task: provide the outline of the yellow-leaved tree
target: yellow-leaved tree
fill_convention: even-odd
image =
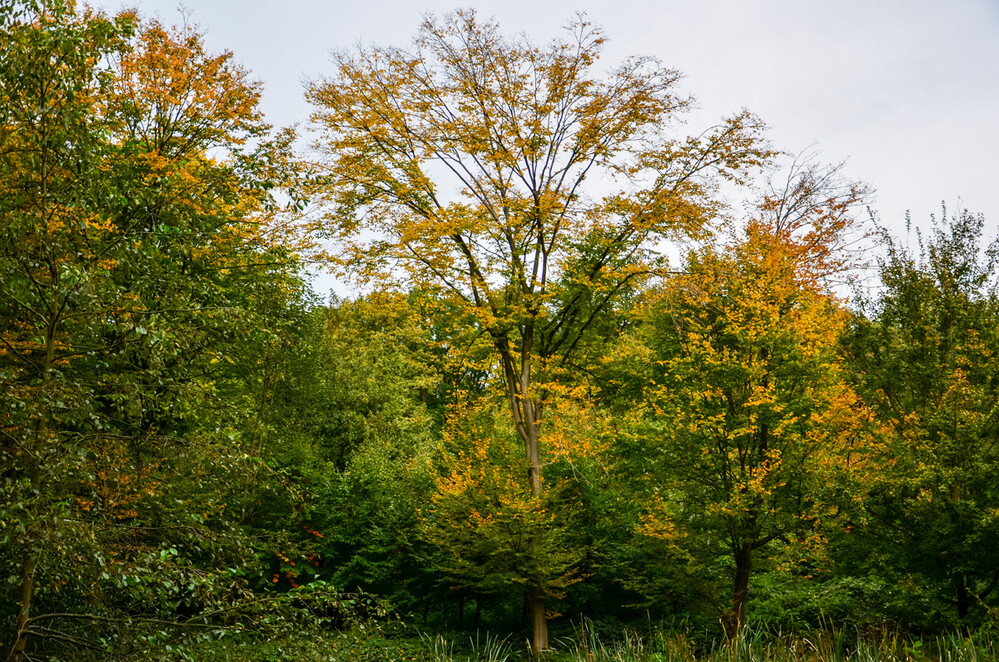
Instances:
[[[843,303],[831,287],[830,276],[844,273],[854,261],[847,250],[852,238],[865,235],[852,210],[868,194],[865,186],[840,181],[836,169],[806,163],[793,166],[786,187],[766,195],[755,218],[729,246],[711,246],[690,253],[685,271],[668,279],[652,323],[652,369],[645,394],[648,418],[648,456],[653,467],[649,481],[653,494],[642,532],[655,538],[691,534],[706,548],[716,546],[732,565],[732,598],[725,615],[731,637],[745,625],[751,573],[756,560],[775,556],[779,545],[790,562],[819,557],[825,538],[819,523],[836,511],[831,504],[842,495],[832,493],[845,471],[858,468],[860,440],[871,418],[850,385],[838,354],[838,341],[849,319]]]
[[[722,179],[738,181],[770,156],[760,142],[761,123],[746,111],[695,137],[678,136],[670,129],[692,101],[676,92],[679,74],[651,58],[634,57],[604,73],[596,68],[604,37],[581,17],[570,24],[566,38],[538,46],[524,37],[506,38],[494,23],[480,21],[473,12],[456,12],[438,20],[428,17],[410,48],[367,48],[333,54],[334,73],[308,86],[326,175],[312,195],[326,207],[326,229],[338,243],[338,267],[366,281],[401,281],[449,301],[488,338],[501,368],[513,424],[523,444],[530,495],[541,496],[545,447],[539,425],[550,399],[550,369],[567,367],[584,337],[620,293],[657,267],[651,248],[665,238],[702,233],[717,211],[716,185]],[[528,586],[535,653],[547,647],[544,586]]]

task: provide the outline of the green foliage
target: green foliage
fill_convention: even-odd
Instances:
[[[995,566],[987,560],[999,542],[996,514],[999,503],[994,477],[999,469],[999,303],[996,287],[997,242],[982,251],[984,219],[964,211],[949,220],[945,211],[927,238],[919,237],[919,254],[913,254],[901,241],[885,236],[888,255],[881,265],[882,289],[864,306],[871,318],[858,318],[846,343],[865,394],[886,426],[879,471],[872,476],[865,502],[870,524],[868,544],[877,539],[883,550],[876,558],[892,574],[934,584],[942,602],[928,613],[911,615],[914,621],[936,620],[931,614],[943,607],[962,620],[988,603],[999,578]]]
[[[700,575],[699,591],[719,579],[715,559],[728,556],[734,568],[733,616],[737,625],[743,622],[751,567],[769,556],[777,568],[808,574],[822,561],[823,532],[818,521],[833,514],[822,482],[836,477],[844,449],[855,443],[855,398],[843,379],[836,359],[836,341],[844,319],[834,299],[810,280],[808,272],[799,267],[793,246],[758,224],[726,250],[706,249],[689,257],[686,271],[669,282],[650,326],[651,366],[637,375],[645,380],[646,419],[639,424],[647,500],[640,532],[661,542],[676,572]]]
[[[0,413],[0,550],[3,611],[17,616],[3,632],[17,660],[28,649],[46,655],[66,646],[93,651],[142,631],[152,618],[166,623],[225,612],[248,595],[240,567],[247,557],[247,540],[234,530],[228,486],[249,464],[236,436],[210,424],[217,365],[269,318],[266,297],[284,307],[302,287],[287,249],[270,245],[266,232],[272,209],[265,173],[247,168],[247,142],[267,136],[256,106],[258,91],[228,56],[205,54],[198,34],[187,28],[172,32],[153,22],[141,24],[128,12],[112,18],[60,2],[4,5],[0,51],[0,387],[6,393]]]
[[[964,212],[940,219],[914,250],[886,234],[880,289],[850,317],[828,284],[854,264],[846,247],[862,229],[850,212],[867,191],[810,162],[792,166],[784,191],[771,186],[741,236],[689,252],[682,272],[665,276],[658,243],[681,234],[706,240],[719,212],[718,181],[737,181],[770,158],[748,112],[695,139],[672,138],[662,127],[689,103],[673,93],[677,74],[645,59],[630,60],[605,78],[591,75],[603,38],[582,20],[569,40],[542,47],[506,37],[468,11],[425,23],[412,53],[384,48],[336,56],[337,75],[310,88],[332,173],[316,178],[293,155],[294,132],[272,133],[257,109],[259,90],[228,54],[207,54],[198,33],[123,14],[111,17],[65,0],[0,3],[0,476],[0,632],[14,662],[39,659],[508,661],[542,653],[552,660],[762,660],[975,659],[997,654],[988,636],[999,591],[999,487],[999,240],[985,247],[985,219]],[[323,197],[328,232],[350,243],[331,247],[352,275],[386,282],[406,273],[415,289],[319,305],[301,280],[298,251],[317,250],[303,228],[304,190]],[[413,633],[388,613],[444,626],[472,600],[488,625],[534,632],[524,651],[512,638]],[[914,638],[896,631],[898,623],[932,635],[960,623],[981,633]],[[586,180],[597,175],[620,190],[600,199],[583,196]],[[547,620],[559,610],[564,638],[547,648]],[[757,622],[744,628],[750,598]]]
[[[299,387],[302,398],[295,401],[309,412],[300,425],[312,441],[313,465],[302,478],[309,491],[309,520],[324,537],[316,544],[321,574],[340,586],[359,586],[389,598],[398,609],[409,610],[422,603],[433,584],[424,560],[427,550],[417,534],[417,511],[430,487],[430,456],[440,432],[426,404],[430,394],[438,389],[439,378],[430,351],[429,337],[415,309],[402,297],[385,294],[336,304],[321,316],[308,380]],[[302,417],[303,409],[291,409],[288,415]]]
[[[521,477],[528,471],[519,437],[503,430],[500,414],[489,400],[454,407],[437,459],[438,473],[429,503],[421,510],[421,536],[441,551],[435,561],[458,588],[472,589],[477,594],[517,593],[519,587],[540,586],[548,596],[558,596],[575,581],[572,570],[585,552],[566,527],[566,486],[551,475],[544,495],[534,495]]]

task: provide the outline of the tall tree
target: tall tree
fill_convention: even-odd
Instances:
[[[271,250],[263,235],[269,183],[255,166],[272,146],[257,107],[258,91],[227,55],[208,55],[194,30],[171,31],[152,21],[142,26],[130,12],[110,17],[59,0],[3,4],[0,13],[0,381],[5,394],[0,420],[3,465],[2,520],[9,524],[2,543],[5,586],[17,586],[10,660],[25,660],[30,635],[41,644],[85,646],[94,644],[60,629],[59,624],[87,622],[71,614],[81,605],[100,605],[134,589],[129,605],[137,609],[150,595],[144,580],[154,567],[187,572],[163,532],[190,532],[191,512],[184,512],[185,526],[174,526],[164,493],[165,478],[178,471],[209,469],[190,433],[210,383],[202,376],[221,346],[249,320],[241,285],[259,264],[289,265],[288,256]],[[177,604],[169,589],[151,598]],[[196,488],[207,476],[202,472],[187,484]]]
[[[729,632],[734,635],[744,625],[753,562],[776,543],[790,546],[811,545],[822,536],[814,524],[824,515],[824,486],[855,443],[863,422],[857,400],[846,380],[837,355],[837,344],[847,319],[841,303],[829,288],[828,279],[852,262],[838,250],[857,226],[853,210],[867,190],[861,185],[842,181],[833,169],[806,163],[793,166],[785,186],[772,188],[760,205],[757,218],[749,222],[744,234],[728,247],[707,247],[689,254],[685,271],[668,279],[654,315],[650,383],[645,392],[651,417],[648,453],[655,477],[652,503],[643,530],[655,538],[695,532],[725,543],[734,569]],[[681,520],[692,530],[677,531]]]
[[[858,317],[846,344],[860,376],[863,393],[888,429],[881,467],[865,501],[876,537],[893,544],[884,546],[900,572],[916,574],[941,591],[962,621],[999,586],[999,572],[991,559],[999,534],[995,516],[999,500],[994,478],[999,468],[999,356],[999,239],[984,247],[986,220],[965,210],[948,219],[946,208],[927,235],[918,235],[918,253],[901,241],[886,234],[887,256],[880,265],[881,288],[864,306],[865,317]]]
[[[551,395],[545,387],[550,367],[569,364],[581,338],[627,285],[653,269],[650,248],[664,238],[703,232],[719,205],[713,195],[717,178],[738,179],[768,156],[759,143],[760,123],[746,112],[695,138],[674,138],[666,130],[691,103],[675,91],[679,74],[650,58],[631,58],[602,77],[595,69],[604,37],[582,18],[570,25],[569,38],[538,47],[524,38],[506,38],[493,23],[481,23],[473,12],[456,12],[441,20],[427,19],[410,49],[376,48],[334,54],[335,74],[308,86],[328,175],[319,196],[328,204],[328,231],[343,243],[338,264],[358,276],[391,280],[404,275],[412,284],[454,302],[489,339],[502,369],[510,412],[527,460],[527,480],[533,498],[542,495],[544,454],[540,424]],[[544,588],[537,583],[528,588],[535,654],[548,647]]]

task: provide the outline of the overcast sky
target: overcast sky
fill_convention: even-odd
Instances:
[[[310,109],[303,99],[302,81],[330,72],[329,51],[356,44],[408,46],[425,12],[443,13],[458,7],[475,7],[483,17],[495,17],[505,32],[523,32],[536,41],[549,41],[578,10],[603,28],[608,39],[604,59],[608,68],[630,54],[653,55],[685,73],[684,90],[697,97],[700,109],[688,127],[696,132],[722,117],[747,107],[768,122],[775,147],[797,153],[815,144],[825,162],[847,160],[845,176],[866,181],[878,189],[874,207],[884,223],[902,232],[905,210],[911,210],[914,223],[925,227],[944,199],[953,211],[960,205],[986,215],[992,236],[999,227],[999,0],[664,0],[660,2],[577,0],[520,0],[454,3],[436,1],[186,0],[183,4],[213,50],[228,50],[264,83],[263,110],[277,126],[306,120]],[[176,24],[181,18],[176,0],[134,0],[143,15]],[[123,6],[119,0],[103,0],[96,5],[114,12]]]

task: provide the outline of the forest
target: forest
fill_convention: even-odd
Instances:
[[[647,56],[605,64],[600,29],[580,17],[550,42],[534,43],[466,10],[426,19],[411,45],[335,51],[326,76],[306,83],[313,114],[298,128],[274,128],[259,111],[260,85],[229,53],[211,53],[195,26],[170,27],[127,10],[112,16],[66,0],[16,0],[0,3],[0,650],[7,662],[96,660],[411,661],[980,660],[999,658],[999,238],[983,216],[959,207],[908,222],[905,236],[884,229],[872,207],[874,188],[814,153],[790,154],[768,140],[764,120],[744,110],[705,128],[684,122],[694,100],[679,91],[680,73]],[[350,294],[317,294],[310,285],[319,270],[340,277]]]

